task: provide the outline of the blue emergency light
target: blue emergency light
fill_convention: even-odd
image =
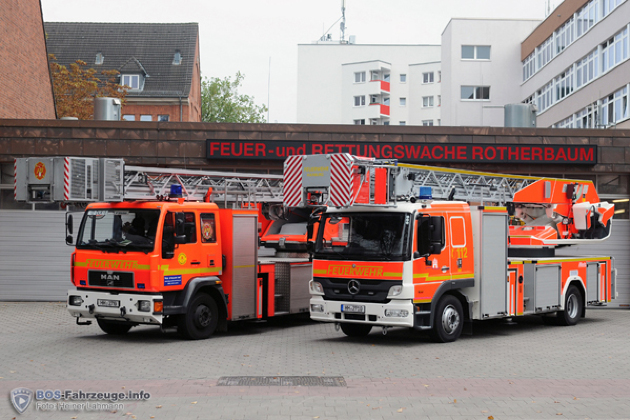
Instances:
[[[431,200],[432,198],[432,188],[429,186],[420,186],[419,191],[419,197],[417,197],[421,200]]]
[[[169,193],[170,198],[179,198],[183,197],[182,192],[182,185],[178,184],[172,184],[170,187],[170,195]]]

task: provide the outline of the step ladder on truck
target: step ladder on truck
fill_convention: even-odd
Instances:
[[[190,339],[207,339],[217,330],[226,330],[228,321],[252,319],[257,320],[289,313],[308,312],[311,266],[306,253],[306,224],[309,212],[296,208],[284,213],[282,203],[282,175],[228,173],[125,165],[123,159],[71,157],[18,158],[15,163],[15,199],[32,203],[55,202],[86,207],[74,238],[72,214],[67,213],[66,224],[67,243],[76,247],[72,255],[70,275],[74,288],[68,291],[67,308],[78,324],[89,324],[94,318],[102,330],[110,334],[125,334],[133,326],[144,324],[166,327],[176,326],[181,335]],[[269,247],[258,247],[263,238],[270,243]]]
[[[456,341],[468,321],[539,315],[547,322],[574,326],[589,306],[604,305],[615,297],[615,267],[611,256],[563,257],[555,255],[555,248],[603,241],[610,236],[614,206],[600,200],[591,181],[505,175],[405,164],[392,160],[378,160],[342,154],[290,156],[285,162],[284,202],[287,207],[311,206],[319,209],[311,224],[319,228],[312,238],[313,278],[310,284],[310,313],[313,320],[335,323],[347,336],[365,336],[375,327],[382,327],[384,334],[391,327],[405,327],[428,331],[437,342]]]

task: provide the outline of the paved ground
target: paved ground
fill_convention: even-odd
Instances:
[[[561,419],[630,419],[630,310],[591,310],[576,327],[546,327],[535,316],[515,323],[487,322],[474,325],[474,334],[450,344],[434,344],[424,335],[397,329],[384,336],[378,331],[363,339],[349,339],[329,324],[314,324],[301,315],[265,323],[243,323],[230,326],[230,331],[201,342],[181,341],[174,332],[162,334],[157,328],[138,327],[122,338],[104,335],[96,326],[76,326],[61,303],[0,303],[0,395],[0,419],[268,419]],[[10,390],[20,387],[47,390],[78,390],[98,392],[149,392],[149,401],[123,402],[125,408],[100,411],[36,411],[34,402],[19,416],[9,401]],[[346,387],[306,386],[217,386],[218,379],[227,376],[343,376]]]

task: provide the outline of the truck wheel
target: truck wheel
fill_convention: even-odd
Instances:
[[[565,326],[569,326],[577,324],[578,321],[583,309],[583,301],[581,293],[576,286],[570,286],[567,291],[565,299],[564,311],[559,311],[557,314],[558,324]]]
[[[218,311],[216,303],[212,297],[204,293],[200,293],[191,302],[187,309],[187,312],[179,317],[178,332],[184,337],[191,340],[208,339],[214,332],[218,323]]]
[[[344,334],[351,337],[363,337],[368,335],[372,329],[372,325],[363,324],[341,323],[341,329]]]
[[[462,305],[458,299],[451,295],[446,295],[439,300],[435,314],[433,326],[431,331],[431,335],[434,340],[441,343],[452,342],[458,339],[463,329],[463,325],[464,321]]]
[[[97,322],[102,331],[108,334],[113,335],[122,335],[127,333],[131,329],[132,325],[125,323],[107,320],[97,319]]]

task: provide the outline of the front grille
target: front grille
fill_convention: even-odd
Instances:
[[[134,288],[133,272],[118,272],[106,271],[92,270],[88,272],[88,281],[90,286],[114,287],[121,288]]]
[[[402,285],[402,280],[377,280],[355,279],[340,279],[316,278],[315,280],[321,283],[324,290],[324,299],[336,301],[354,301],[363,302],[386,303],[390,301],[387,297],[390,288],[395,285]],[[356,294],[351,294],[348,289],[348,283],[353,280],[359,283],[359,292]]]

